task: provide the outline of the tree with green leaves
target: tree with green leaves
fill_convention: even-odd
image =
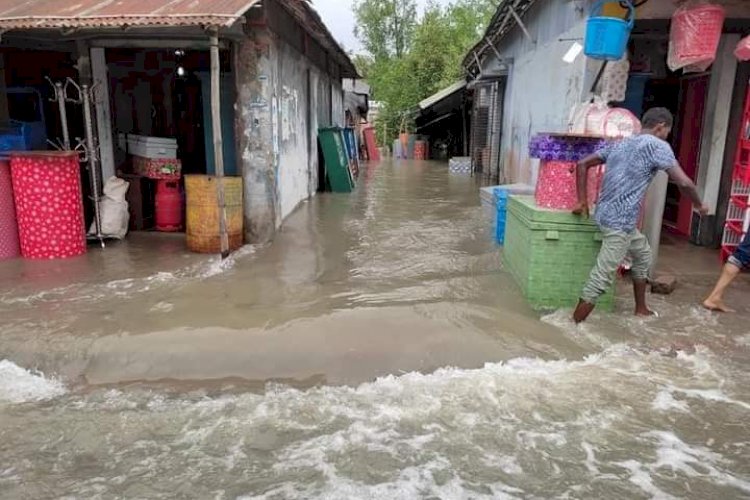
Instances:
[[[366,51],[376,60],[394,58],[400,58],[408,51],[417,17],[416,4],[414,0],[357,0],[354,5],[354,10],[357,23],[355,34],[363,44]]]
[[[388,144],[398,133],[403,126],[410,127],[415,109],[420,101],[454,82],[463,76],[461,64],[464,55],[481,36],[495,9],[494,0],[457,0],[445,7],[431,2],[418,20],[414,0],[358,0],[354,6],[358,25],[354,32],[367,52],[355,57],[355,63],[370,85],[373,99],[383,103],[377,128],[381,144]]]

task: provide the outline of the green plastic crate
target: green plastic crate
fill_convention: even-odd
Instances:
[[[533,196],[511,196],[508,203],[504,257],[505,265],[521,288],[525,297],[534,309],[553,309],[575,306],[597,258],[601,245],[601,234],[594,223],[567,212],[543,209],[536,207]],[[615,284],[600,300],[598,307],[611,311],[614,307]]]

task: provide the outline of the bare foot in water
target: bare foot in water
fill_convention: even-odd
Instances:
[[[714,312],[733,313],[736,312],[727,306],[723,301],[714,299],[710,297],[703,302],[703,307],[710,311]]]
[[[636,309],[634,313],[636,315],[634,316],[645,317],[657,317],[659,316],[657,312],[651,310],[646,308],[647,309]]]

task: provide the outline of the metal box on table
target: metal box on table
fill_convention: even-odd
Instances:
[[[525,297],[534,309],[553,309],[575,306],[597,258],[601,245],[601,233],[592,221],[583,219],[568,212],[537,208],[533,196],[511,196],[508,201],[504,258],[505,265],[521,288]],[[611,311],[614,307],[615,284],[599,301],[599,308]]]

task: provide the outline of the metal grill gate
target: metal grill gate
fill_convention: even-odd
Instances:
[[[502,178],[500,155],[505,79],[499,79],[476,82],[471,127],[471,150],[472,170],[475,175],[482,175],[484,184],[498,184]]]

